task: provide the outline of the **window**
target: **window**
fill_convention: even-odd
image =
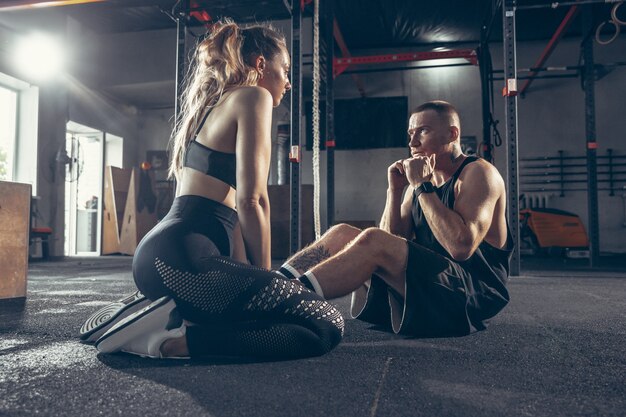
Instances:
[[[7,88],[0,86],[0,180],[11,181],[14,179],[14,165],[15,157],[17,110],[17,93]]]
[[[2,73],[0,73],[0,180],[31,184],[33,195],[37,195],[37,140],[39,88]]]

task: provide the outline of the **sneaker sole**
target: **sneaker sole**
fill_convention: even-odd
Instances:
[[[123,299],[108,305],[97,311],[89,317],[80,329],[80,339],[85,343],[94,343],[118,321],[134,313],[150,304],[151,301],[144,296],[141,292],[137,291],[135,293]]]
[[[163,308],[171,302],[171,297],[165,296],[153,302],[149,305],[118,322],[113,326],[102,336],[97,340],[96,345],[97,350],[102,353],[113,353],[121,351],[123,346],[127,344],[136,337],[143,334],[149,333],[162,326],[164,321],[168,322],[171,311],[176,307],[173,301],[170,305],[171,308]],[[151,321],[146,321],[138,322],[148,315],[150,313]],[[159,356],[153,356],[147,354],[138,356],[155,358]]]

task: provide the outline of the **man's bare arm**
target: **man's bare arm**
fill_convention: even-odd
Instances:
[[[408,239],[412,238],[411,219],[412,199],[413,195],[410,188],[397,192],[387,189],[387,199],[384,211],[380,223],[380,228],[395,235]],[[404,198],[401,197],[404,192]]]
[[[446,207],[434,193],[428,194],[422,193],[419,197],[421,207],[433,233],[438,241],[454,259],[460,261],[468,259],[484,239],[492,223],[495,206],[499,198],[504,195],[504,183],[496,168],[484,161],[470,164],[463,170],[457,182],[455,205],[453,210]]]
[[[385,207],[380,222],[380,228],[388,232],[409,239],[411,234],[411,211],[412,193],[405,189],[408,185],[401,159],[390,165],[387,172],[388,176],[388,186]],[[404,193],[404,200],[402,197]]]

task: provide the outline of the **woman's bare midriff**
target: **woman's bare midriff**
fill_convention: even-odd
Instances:
[[[235,209],[236,205],[236,190],[225,183],[215,178],[193,169],[186,167],[182,169],[180,182],[177,187],[177,196],[190,195],[196,195],[210,199],[220,203],[230,208]]]

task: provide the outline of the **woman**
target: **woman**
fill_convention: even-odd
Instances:
[[[96,343],[98,350],[106,353],[123,351],[149,357],[199,357],[209,355],[230,355],[279,358],[318,355],[329,351],[340,341],[343,330],[343,319],[337,310],[313,292],[271,270],[270,211],[267,188],[271,149],[271,112],[291,86],[288,77],[290,61],[284,37],[267,24],[242,28],[226,19],[197,47],[195,65],[183,96],[181,116],[173,133],[173,156],[169,174],[177,178],[177,195],[169,214],[139,243],[133,262],[133,275],[138,289],[154,303],[114,324]]]

